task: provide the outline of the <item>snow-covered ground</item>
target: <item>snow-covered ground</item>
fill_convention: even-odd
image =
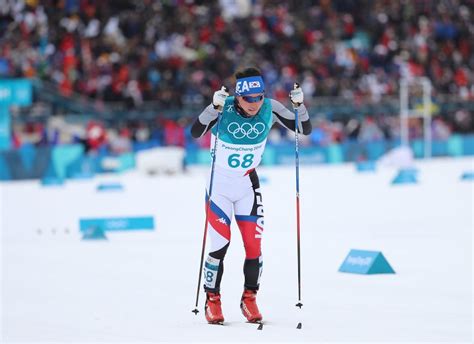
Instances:
[[[179,341],[202,342],[423,342],[472,342],[472,307],[472,247],[474,182],[459,180],[462,172],[474,170],[474,158],[440,159],[417,163],[420,182],[415,185],[390,185],[396,171],[384,168],[374,173],[357,173],[353,165],[302,167],[300,172],[302,236],[302,310],[297,309],[297,278],[294,167],[260,168],[259,175],[267,180],[262,186],[265,205],[264,270],[258,301],[266,322],[262,332],[255,325],[245,323],[239,305],[243,282],[242,268],[244,253],[239,231],[234,227],[222,285],[223,308],[227,326],[206,325],[203,312],[204,293],[200,294],[199,315],[193,314],[204,221],[204,187],[206,170],[195,169],[181,176],[144,177],[135,172],[117,176],[103,176],[87,181],[69,181],[62,187],[41,187],[37,181],[0,183],[1,284],[0,342],[172,342]],[[82,241],[78,226],[79,218],[154,215],[156,231],[108,232],[108,241]],[[351,248],[382,251],[397,273],[388,275],[358,275],[337,272]],[[120,181],[126,187],[123,192],[98,193],[94,190],[99,181]],[[302,322],[304,328],[296,330],[297,322]]]

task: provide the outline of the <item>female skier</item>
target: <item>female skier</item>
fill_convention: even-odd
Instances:
[[[211,247],[204,266],[204,289],[206,293],[205,314],[208,323],[222,323],[224,319],[221,306],[220,285],[224,269],[223,261],[230,243],[231,233],[231,220],[233,211],[243,239],[246,255],[243,269],[245,278],[240,307],[248,322],[262,322],[262,316],[256,304],[256,295],[259,288],[262,266],[261,240],[264,230],[263,204],[258,175],[255,169],[260,163],[268,135],[273,124],[277,122],[295,132],[295,114],[276,100],[265,97],[264,81],[259,70],[253,67],[244,69],[236,73],[235,96],[229,96],[225,86],[214,93],[212,103],[204,109],[192,126],[191,133],[194,138],[199,138],[211,130],[211,151],[213,150],[217,128],[218,113],[222,113],[219,124],[212,191],[208,220],[208,229]],[[298,113],[299,122],[297,131],[308,136],[312,129],[308,113],[303,101],[303,91],[296,83],[289,95],[290,101]]]

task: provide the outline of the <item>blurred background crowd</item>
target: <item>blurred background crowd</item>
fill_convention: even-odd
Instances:
[[[146,120],[139,118],[102,121],[98,117],[87,123],[72,123],[63,117],[55,116],[44,121],[27,120],[14,122],[15,145],[28,142],[40,145],[83,140],[91,135],[110,145],[113,151],[129,150],[136,143],[152,141],[156,144],[183,145],[191,144],[186,130],[196,113],[179,113],[173,118],[160,117],[160,110],[165,108],[198,109],[209,103],[213,92],[223,84],[232,87],[234,71],[243,66],[256,65],[263,71],[267,96],[288,104],[288,91],[296,80],[302,85],[307,105],[317,104],[321,98],[347,101],[353,104],[369,103],[377,104],[387,97],[398,98],[400,78],[428,77],[433,85],[433,96],[448,95],[464,101],[474,101],[474,26],[473,2],[469,0],[318,0],[269,1],[261,0],[222,0],[218,1],[180,0],[159,1],[145,0],[0,0],[0,77],[20,77],[35,78],[53,86],[62,97],[80,96],[95,104],[110,104],[132,110],[150,104],[156,109],[155,117]],[[343,118],[332,118],[313,112],[314,132],[303,144],[325,145],[350,139],[364,141],[399,138],[399,118],[387,115],[380,111],[362,116],[353,113]],[[472,110],[458,108],[447,112],[435,112],[431,130],[435,139],[445,139],[453,133],[471,133],[473,129]],[[422,136],[422,121],[413,118],[410,122],[410,137],[415,138]],[[289,138],[285,132],[275,127],[269,139],[276,144]]]

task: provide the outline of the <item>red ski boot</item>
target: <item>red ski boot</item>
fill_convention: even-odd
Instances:
[[[245,289],[243,293],[240,306],[243,314],[247,319],[247,321],[253,323],[262,321],[262,316],[259,311],[258,307],[256,303],[256,291]]]
[[[221,298],[220,293],[207,292],[206,295],[205,312],[206,320],[211,324],[221,324],[225,321],[222,313],[221,302]]]

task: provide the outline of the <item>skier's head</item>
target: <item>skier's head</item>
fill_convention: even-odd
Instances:
[[[262,75],[259,69],[252,67],[241,70],[235,73],[236,83],[235,89],[236,109],[242,115],[247,117],[256,115],[259,111],[263,103],[264,97],[264,91],[265,89]]]

